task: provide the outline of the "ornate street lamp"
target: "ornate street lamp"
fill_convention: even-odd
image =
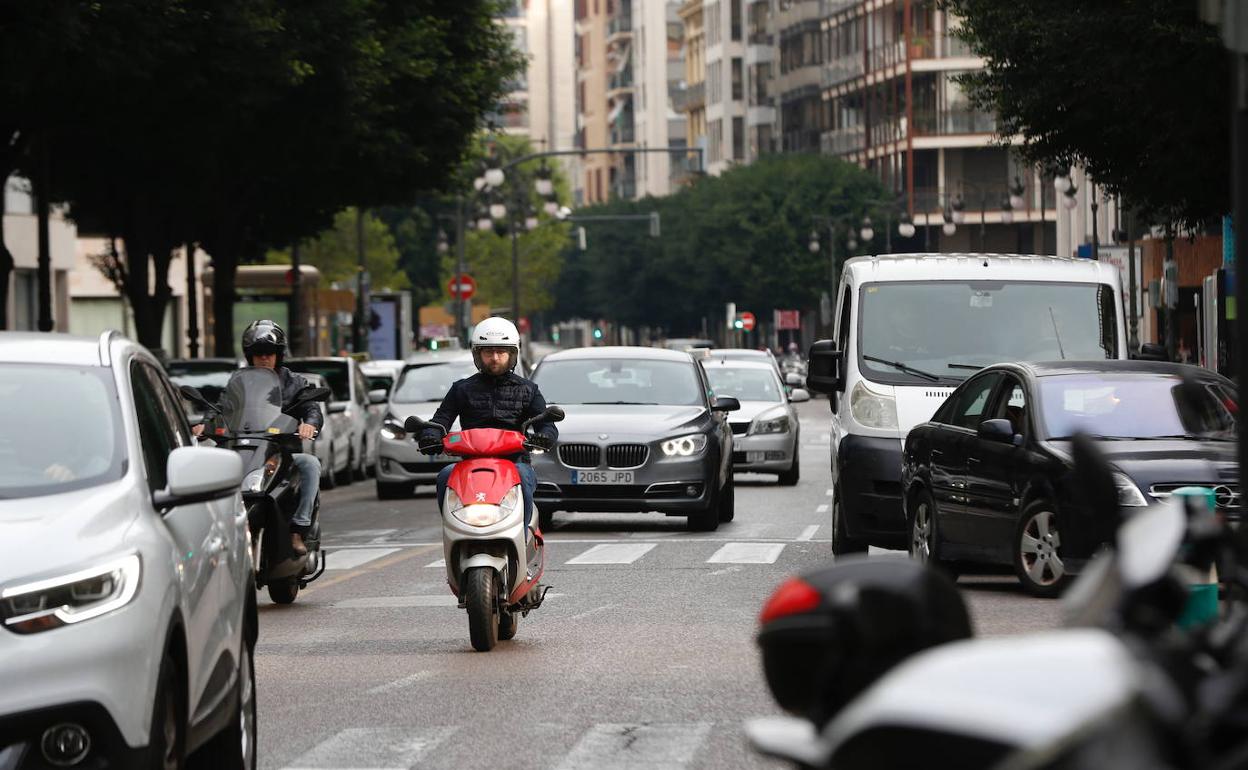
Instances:
[[[902,213],[899,220],[898,229],[898,234],[904,238],[910,238],[915,235],[916,229],[909,214],[907,213]]]
[[[872,240],[875,235],[871,220],[869,216],[864,216],[859,234],[863,242],[867,242]]]

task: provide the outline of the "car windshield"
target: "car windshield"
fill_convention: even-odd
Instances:
[[[445,396],[454,382],[471,376],[477,372],[472,362],[460,362],[412,367],[405,370],[401,375],[392,397],[394,403],[440,402]]]
[[[316,373],[323,376],[332,392],[334,401],[350,401],[349,374],[349,367],[345,361],[304,361],[290,361],[285,364],[291,371]]]
[[[0,499],[14,499],[66,492],[120,479],[125,471],[124,430],[121,423],[111,368],[30,364],[4,364],[0,366],[0,448]]]
[[[782,400],[780,384],[775,375],[770,369],[735,367],[716,364],[709,364],[704,367],[712,388],[716,396],[734,397],[741,401],[778,402]]]
[[[1219,383],[1205,382],[1184,388],[1179,377],[1170,374],[1089,374],[1045,376],[1038,379],[1045,434],[1052,439],[1064,439],[1080,432],[1106,438],[1193,438],[1234,440],[1237,393]]]
[[[693,363],[659,360],[611,358],[601,359],[546,360],[538,369],[535,378],[548,403],[563,405],[590,404],[633,404],[702,405],[704,397]]]
[[[869,379],[890,384],[915,384],[937,380],[960,381],[984,366],[1005,361],[1092,360],[1118,358],[1114,291],[1107,285],[1065,283],[961,281],[942,281],[869,283],[861,287],[859,330],[859,368]]]

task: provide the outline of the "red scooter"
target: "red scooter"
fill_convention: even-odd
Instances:
[[[405,422],[406,432],[415,435],[434,427],[443,432],[442,451],[464,458],[452,469],[442,505],[443,543],[448,583],[461,608],[468,610],[471,645],[478,651],[490,651],[499,639],[508,640],[516,635],[520,618],[541,605],[548,587],[539,585],[544,566],[544,540],[535,523],[528,532],[523,520],[523,496],[519,471],[509,458],[525,451],[546,451],[552,447],[527,433],[530,426],[543,421],[558,422],[566,416],[561,408],[553,406],[523,424],[521,431],[478,428],[447,434],[441,425],[410,416]]]

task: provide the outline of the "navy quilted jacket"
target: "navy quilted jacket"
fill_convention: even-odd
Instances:
[[[449,430],[457,417],[463,429],[484,428],[519,430],[524,421],[545,411],[547,405],[536,383],[512,373],[495,377],[478,372],[472,376],[454,383],[430,420]],[[555,423],[543,422],[534,427],[535,432],[548,437],[553,442],[559,436]],[[422,440],[437,440],[438,432],[429,429],[422,436]]]

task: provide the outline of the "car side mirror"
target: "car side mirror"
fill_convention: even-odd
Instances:
[[[205,447],[178,447],[169,454],[166,465],[167,489],[154,493],[153,502],[161,510],[189,504],[210,501],[230,496],[238,491],[243,475],[242,460],[236,452],[225,449]]]
[[[368,391],[368,401],[370,405],[383,404],[388,400],[388,395],[386,389],[382,388],[383,389],[375,389]]]
[[[1021,444],[1021,436],[1015,434],[1012,423],[1008,419],[1002,418],[983,420],[978,427],[977,435],[981,438],[992,441],[1017,445]]]
[[[1168,361],[1169,359],[1166,349],[1163,345],[1155,343],[1143,343],[1132,357],[1134,360],[1157,361]]]
[[[737,411],[741,408],[739,400],[734,397],[716,397],[712,402],[711,407],[712,411],[728,412]]]
[[[842,389],[843,353],[836,349],[836,342],[832,340],[819,340],[809,348],[808,367],[806,386],[811,391],[829,395]]]
[[[790,402],[797,403],[807,402],[811,399],[811,395],[807,390],[800,388],[794,388],[789,395]]]
[[[347,408],[347,402],[336,402],[328,405],[327,410],[331,414],[337,414],[346,412]]]

